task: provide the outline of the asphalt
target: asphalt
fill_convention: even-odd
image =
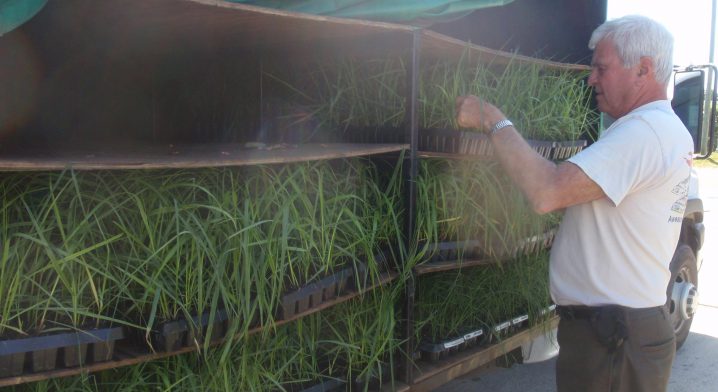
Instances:
[[[699,168],[700,188],[700,195],[704,202],[705,213],[706,239],[702,251],[703,263],[699,271],[698,284],[701,304],[694,319],[689,336],[683,347],[677,352],[668,386],[668,392],[711,392],[718,391],[718,381],[715,374],[718,369],[718,256],[718,218],[718,168]],[[435,390],[439,392],[464,392],[473,391],[510,392],[524,391],[541,392],[555,392],[555,359],[547,361],[533,364],[515,365],[510,368],[495,368],[473,372],[455,380]]]

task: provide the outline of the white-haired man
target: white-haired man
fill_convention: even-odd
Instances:
[[[667,87],[672,69],[673,37],[663,26],[645,17],[629,16],[606,22],[595,30],[588,45],[594,52],[589,83],[594,89],[599,110],[616,120],[596,142],[566,162],[556,164],[541,157],[533,151],[499,109],[475,96],[457,97],[457,119],[460,125],[488,132],[503,168],[522,190],[538,214],[566,208],[551,254],[550,269],[551,294],[561,317],[558,333],[560,349],[556,370],[558,391],[562,392],[619,391],[665,391],[675,351],[674,332],[665,309],[666,288],[670,278],[669,265],[678,240],[686,201],[693,147],[691,136],[673,111],[667,98]]]

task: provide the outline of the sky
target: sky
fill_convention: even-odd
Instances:
[[[674,64],[684,66],[694,64],[708,64],[710,48],[712,0],[608,0],[607,18],[611,19],[630,14],[640,14],[651,18],[663,24],[674,36]],[[718,49],[714,55],[718,59]]]

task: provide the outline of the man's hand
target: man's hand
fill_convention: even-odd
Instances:
[[[456,117],[458,125],[465,128],[472,128],[483,132],[487,132],[498,122],[506,118],[506,117],[498,108],[476,96],[470,95],[466,96],[457,97],[456,102]]]

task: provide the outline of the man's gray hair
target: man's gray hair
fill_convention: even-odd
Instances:
[[[657,81],[667,86],[673,69],[673,36],[663,25],[649,18],[636,15],[631,15],[608,21],[599,26],[593,33],[589,42],[589,47],[592,51],[601,40],[608,38],[613,42],[619,57],[625,67],[633,67],[639,63],[641,57],[651,57],[654,63]]]

